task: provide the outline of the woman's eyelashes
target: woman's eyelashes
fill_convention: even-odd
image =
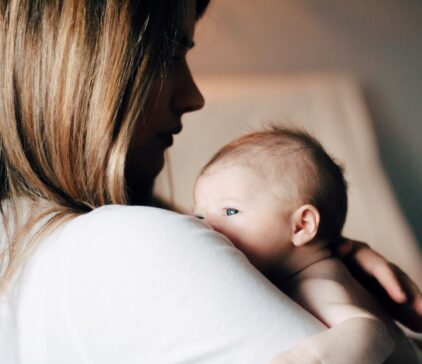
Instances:
[[[234,208],[225,208],[224,211],[225,216],[230,216],[235,215],[239,213],[239,210],[238,210]]]

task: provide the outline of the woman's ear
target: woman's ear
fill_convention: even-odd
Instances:
[[[293,228],[292,233],[292,241],[295,246],[301,246],[307,243],[313,239],[316,235],[318,230],[320,219],[320,215],[317,209],[313,206],[309,204],[301,206],[293,212],[292,219]]]

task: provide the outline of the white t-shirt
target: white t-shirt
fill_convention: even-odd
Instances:
[[[274,355],[288,348],[302,338],[321,330],[323,326],[265,279],[230,242],[221,235],[209,229],[198,219],[151,207],[131,207],[114,205],[103,207],[69,221],[45,237],[27,262],[4,302],[3,317],[0,304],[0,328],[8,337],[3,344],[3,364],[7,355],[16,364],[57,364],[222,363],[265,363]],[[15,345],[16,353],[11,353],[11,340]]]

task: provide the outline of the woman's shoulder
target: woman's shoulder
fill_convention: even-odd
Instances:
[[[109,363],[111,358],[121,357],[123,352],[127,362],[137,362],[142,358],[151,363],[174,361],[176,356],[182,362],[191,362],[200,357],[207,362],[260,362],[286,347],[304,333],[315,333],[314,325],[301,321],[301,311],[293,305],[274,287],[270,285],[224,237],[210,229],[198,219],[155,208],[142,207],[106,206],[80,216],[64,224],[44,241],[43,253],[32,259],[20,286],[18,322],[23,336],[19,346],[31,353],[39,347],[53,348],[60,359],[70,343],[78,342],[78,351],[71,352],[68,356],[72,362],[80,362],[81,355],[96,362]],[[288,335],[283,336],[282,327],[290,327]],[[40,333],[44,333],[43,342],[38,346]],[[232,328],[228,337],[227,326]],[[259,351],[254,345],[259,341]]]
[[[147,281],[158,272],[158,267],[162,267],[161,272],[171,270],[174,265],[180,266],[204,263],[212,256],[231,257],[240,255],[227,238],[211,229],[199,220],[193,217],[162,209],[152,207],[109,205],[97,209],[69,220],[42,237],[26,266],[26,276],[43,277],[41,281],[74,281],[76,285],[87,286],[91,279],[93,287],[101,277],[109,282],[115,281],[117,288],[119,279],[124,280],[129,271]]]
[[[43,238],[26,266],[26,277],[38,277],[40,282],[49,282],[53,286],[60,286],[63,291],[62,283],[66,282],[67,291],[72,287],[97,287],[98,282],[105,282],[112,287],[122,287],[122,282],[127,281],[128,277],[136,276],[137,285],[147,284],[159,287],[155,277],[159,274],[171,277],[177,276],[186,267],[209,264],[210,257],[217,257],[216,259],[230,260],[240,254],[226,238],[212,230],[196,218],[158,208],[114,205],[98,208],[64,223]]]
[[[113,224],[117,223],[124,224],[130,224],[135,221],[137,222],[145,220],[160,222],[183,218],[181,219],[184,220],[190,216],[184,215],[168,210],[155,207],[143,206],[110,205],[105,205],[80,216],[74,220],[78,223],[84,221],[88,221],[91,223],[109,223]]]
[[[70,221],[66,229],[66,234],[83,234],[93,235],[104,237],[117,237],[129,239],[133,236],[137,239],[148,237],[157,238],[161,236],[178,237],[186,235],[199,234],[207,233],[211,230],[199,220],[194,217],[155,207],[139,206],[107,205],[80,216]]]
[[[165,250],[169,255],[181,250],[188,250],[190,255],[195,254],[202,254],[206,246],[213,250],[217,246],[223,246],[232,248],[232,244],[223,236],[213,231],[201,221],[194,217],[154,207],[113,205],[108,205],[94,210],[86,214],[79,216],[67,223],[59,234],[54,237],[55,243],[60,240],[63,245],[74,251],[85,251],[101,249],[102,253],[109,252],[114,255],[124,254],[148,255]],[[201,249],[197,249],[200,242]]]

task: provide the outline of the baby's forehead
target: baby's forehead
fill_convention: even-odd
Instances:
[[[276,180],[279,186],[286,182],[286,176],[282,177],[279,172],[284,169],[281,165],[281,163],[276,163],[266,159],[261,159],[254,156],[250,158],[239,158],[219,161],[208,167],[201,175],[199,179],[206,180],[213,184],[230,182],[231,185],[238,184],[246,184],[250,182],[253,182],[261,187],[271,188]]]
[[[266,191],[270,190],[265,179],[262,174],[248,165],[236,163],[225,163],[227,162],[213,165],[206,169],[198,178],[195,185],[194,193],[194,197],[202,202],[210,200],[221,200],[225,198],[235,198],[243,200],[248,197],[259,191]]]
[[[287,197],[302,198],[307,192],[309,182],[313,180],[312,175],[312,166],[311,169],[303,150],[288,148],[271,152],[267,150],[259,150],[258,147],[253,150],[249,150],[245,153],[238,154],[223,158],[214,162],[203,171],[202,176],[212,175],[221,177],[220,181],[214,177],[214,183],[218,183],[230,174],[236,173],[242,177],[238,179],[238,183],[244,182],[246,178],[253,178],[260,183],[260,187],[270,189],[280,196]]]
[[[240,153],[238,153],[226,156],[216,161],[205,169],[202,174],[210,174],[223,171],[241,170],[245,173],[258,174],[261,178],[265,178],[274,173],[286,175],[295,175],[294,171],[302,169],[303,160],[304,158],[303,153],[296,148],[286,148],[275,150],[269,150],[256,147]]]
[[[219,179],[231,178],[231,180],[236,180],[241,181],[247,178],[257,178],[261,179],[263,176],[258,169],[255,163],[250,163],[250,161],[245,160],[231,160],[219,161],[206,168],[201,174],[198,179],[212,179],[217,181]],[[232,178],[234,177],[240,177],[238,178]]]

